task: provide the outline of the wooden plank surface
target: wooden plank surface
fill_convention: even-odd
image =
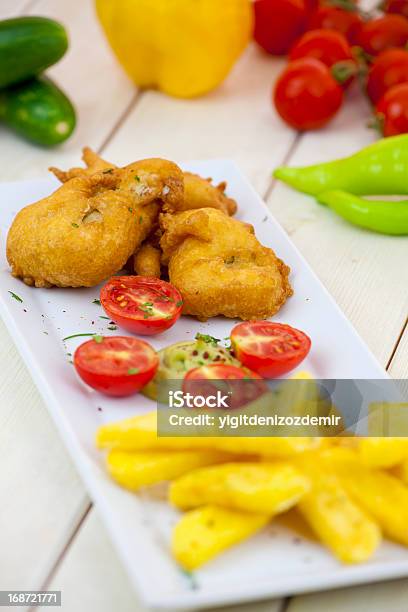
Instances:
[[[118,163],[125,163],[141,157],[165,157],[178,162],[196,159],[229,158],[236,161],[262,195],[270,185],[272,168],[283,160],[296,138],[296,134],[279,120],[272,106],[271,99],[272,84],[283,65],[283,61],[267,56],[253,46],[247,50],[223,85],[207,96],[194,100],[183,100],[170,98],[158,92],[146,92],[127,119],[121,126],[105,151],[105,156]]]
[[[391,362],[389,370],[392,376],[397,379],[408,379],[408,328],[405,328],[405,330],[401,336],[399,343]]]

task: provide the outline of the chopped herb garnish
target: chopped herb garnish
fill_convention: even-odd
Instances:
[[[128,375],[134,375],[139,373],[139,369],[135,367],[131,368],[129,368],[128,373],[127,371]]]
[[[135,179],[138,183],[139,182],[141,181],[140,177],[137,175],[136,174]]]
[[[62,341],[64,342],[70,339],[76,338],[79,337],[95,337],[97,336],[93,333],[78,333],[80,334],[75,334],[65,337]],[[100,335],[99,337],[101,337]]]
[[[115,170],[112,168],[110,168],[105,170],[104,169],[103,174],[110,174]]]
[[[47,331],[43,331],[43,334],[48,335],[48,332]]]
[[[99,335],[95,335],[94,334],[93,339],[97,344],[98,342],[98,344],[103,342],[103,336]]]
[[[183,305],[183,301],[181,300],[182,301],[178,301],[176,304],[177,307],[181,307]]]
[[[232,265],[235,261],[235,256],[233,256],[229,257],[229,258],[225,260],[225,264],[228,265]]]
[[[206,334],[197,333],[195,337],[196,340],[201,340],[208,344],[213,344],[211,345],[217,346],[220,341],[221,340]]]
[[[98,299],[94,299],[92,303],[100,306],[101,304],[100,300]]]
[[[130,213],[133,213],[133,208],[129,207],[128,209]]]
[[[119,328],[115,325],[111,325],[106,329],[113,331],[117,330]]]
[[[79,225],[76,223],[71,223],[72,227],[77,228],[79,228]]]
[[[141,215],[139,218],[139,224],[142,224],[143,220],[143,218]]]
[[[106,316],[99,316],[99,318],[107,320],[110,320],[110,318]]]
[[[14,292],[9,290],[8,292],[12,297],[12,298],[21,303],[23,303],[23,299],[15,293]]]
[[[153,302],[145,302],[139,306],[139,311],[140,309],[144,313],[144,319],[146,319],[149,317],[154,315],[153,306]]]

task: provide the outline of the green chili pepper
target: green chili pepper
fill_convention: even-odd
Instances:
[[[375,232],[391,235],[408,235],[408,200],[402,201],[390,201],[368,200],[343,191],[331,191],[321,194],[317,198],[319,202],[328,206],[340,216],[353,224]]]
[[[408,194],[408,134],[405,134],[380,140],[349,157],[311,166],[301,167],[281,167],[275,170],[274,176],[293,187],[299,191],[315,196],[325,191],[342,190],[359,195],[375,195],[396,194],[401,195]]]

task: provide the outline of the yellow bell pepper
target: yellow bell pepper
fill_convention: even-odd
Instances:
[[[123,0],[95,0],[97,13],[111,46],[125,70],[140,88],[156,88],[174,97],[189,98],[202,95],[216,88],[226,77],[251,38],[253,29],[253,9],[251,0]]]

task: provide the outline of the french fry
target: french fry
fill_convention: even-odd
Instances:
[[[300,462],[305,474],[310,478],[312,485],[311,491],[303,496],[298,505],[298,509],[313,530],[323,543],[327,545],[338,559],[345,563],[359,563],[365,561],[371,557],[380,543],[381,537],[380,530],[377,525],[352,499],[343,487],[339,478],[321,465],[318,454],[314,457],[306,458]]]
[[[377,521],[385,534],[391,539],[408,546],[408,488],[397,478],[389,473],[376,469],[371,469],[361,464],[357,453],[345,448],[336,448],[325,451],[324,458],[328,466],[335,470],[347,491],[359,505]]]
[[[404,459],[408,459],[408,438],[360,438],[358,448],[358,453],[363,464],[370,467],[387,468],[394,466],[402,462]]]
[[[223,507],[272,516],[285,511],[294,506],[309,489],[309,481],[301,472],[289,463],[224,463],[226,464],[198,469],[186,474],[172,483],[169,492],[169,499],[172,504],[181,509],[185,510],[209,504],[216,504]]]
[[[210,505],[202,507],[184,514],[174,529],[171,546],[174,557],[183,568],[189,571],[197,569],[224,551],[254,534],[268,523],[269,517],[261,514],[247,514]]]
[[[231,457],[221,452],[208,450],[163,452],[142,452],[132,453],[127,451],[113,450],[108,453],[106,460],[107,469],[112,478],[121,486],[132,491],[137,491],[142,487],[174,479],[190,471],[200,467],[226,461]]]
[[[100,427],[97,433],[96,444],[99,449],[117,449],[130,451],[214,449],[240,455],[259,455],[275,458],[290,458],[300,452],[318,447],[320,443],[319,438],[305,437],[290,437],[286,438],[274,437],[177,437],[158,437],[157,432],[157,415],[155,411],[146,414],[110,424]]]
[[[403,462],[398,465],[394,466],[391,471],[392,474],[403,482],[404,485],[408,486],[408,459],[405,459]]]

